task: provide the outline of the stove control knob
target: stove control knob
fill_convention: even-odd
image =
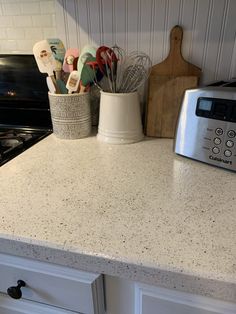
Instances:
[[[13,286],[8,288],[7,290],[7,294],[12,298],[16,299],[20,299],[22,296],[22,294],[21,287],[25,287],[26,284],[25,283],[23,280],[18,280],[17,282],[17,286]]]

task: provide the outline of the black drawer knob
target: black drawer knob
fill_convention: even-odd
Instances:
[[[11,297],[15,299],[19,299],[23,296],[22,295],[21,287],[24,287],[26,285],[24,281],[22,280],[18,280],[17,282],[17,286],[13,286],[8,288],[7,290],[7,294]]]

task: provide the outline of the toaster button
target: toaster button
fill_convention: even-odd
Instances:
[[[233,153],[229,150],[225,150],[224,153],[224,154],[226,157],[230,157],[232,154]]]
[[[215,144],[217,145],[221,144],[221,139],[219,138],[215,138],[214,141]]]
[[[226,142],[226,146],[230,148],[232,148],[234,146],[234,142],[230,140],[227,140]]]
[[[223,134],[223,130],[221,128],[217,128],[215,131],[215,133],[219,136]],[[229,132],[230,132],[230,131],[229,130]]]
[[[229,130],[227,134],[228,136],[228,137],[232,138],[236,136],[236,134],[234,130]]]
[[[213,147],[212,151],[214,154],[218,154],[220,151],[221,150],[217,147]]]

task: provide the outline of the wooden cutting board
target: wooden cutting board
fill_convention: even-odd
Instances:
[[[160,137],[173,138],[175,133],[175,129],[184,91],[188,88],[193,88],[197,86],[201,73],[201,69],[194,65],[184,60],[181,53],[181,47],[183,35],[183,31],[180,26],[176,26],[171,30],[170,37],[170,51],[168,57],[162,62],[153,66],[151,72],[149,80],[149,89],[147,107],[146,109],[145,130],[146,135],[156,137]]]

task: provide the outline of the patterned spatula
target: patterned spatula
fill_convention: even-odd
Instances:
[[[48,75],[51,79],[55,87],[57,93],[59,92],[54,75],[54,72],[53,72],[56,67],[56,63],[51,50],[50,46],[47,41],[48,40],[43,40],[41,41],[36,43],[33,47],[33,53],[40,72],[43,73],[47,73]]]

